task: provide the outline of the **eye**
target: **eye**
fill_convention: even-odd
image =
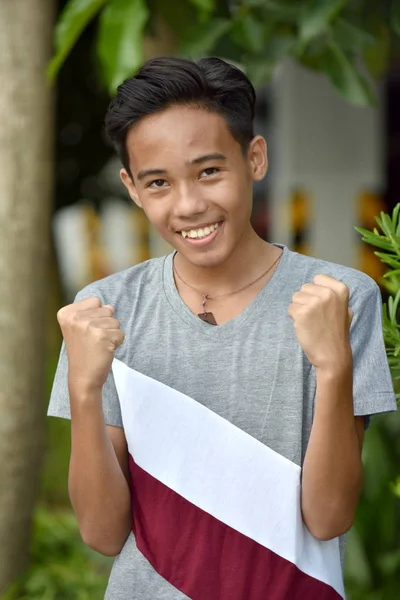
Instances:
[[[216,174],[220,172],[220,169],[219,169],[215,167],[211,167],[204,169],[201,174],[205,174],[208,177]]]
[[[166,180],[162,179],[158,179],[151,181],[146,187],[156,188],[160,188],[164,187],[163,183],[167,183]]]

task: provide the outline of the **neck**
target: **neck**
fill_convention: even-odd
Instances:
[[[226,261],[215,266],[199,266],[189,262],[185,257],[178,253],[175,258],[176,269],[182,278],[197,289],[205,294],[215,295],[229,293],[260,275],[262,271],[268,268],[268,264],[273,262],[280,253],[279,249],[263,240],[252,229],[236,247]]]

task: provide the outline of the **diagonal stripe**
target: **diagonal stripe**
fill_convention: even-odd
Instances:
[[[174,492],[135,464],[130,456],[130,469],[133,489],[132,500],[134,520],[134,530],[137,546],[156,571],[184,594],[193,600],[287,600],[291,598],[298,600],[340,600],[340,595],[330,586],[305,574],[292,563],[280,557],[263,546],[224,524]]]
[[[120,401],[124,427],[130,453],[138,466],[181,496],[228,526],[294,564],[303,572],[331,586],[344,598],[344,593],[338,543],[337,539],[321,543],[312,537],[302,522],[300,506],[300,468],[194,400],[161,383],[134,371],[118,360],[113,361],[113,373]]]

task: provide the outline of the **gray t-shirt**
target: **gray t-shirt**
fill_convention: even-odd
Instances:
[[[77,295],[76,300],[97,296],[104,304],[112,304],[126,336],[125,342],[117,350],[116,357],[130,367],[191,397],[301,467],[304,459],[312,423],[316,385],[314,369],[305,356],[296,338],[292,322],[287,312],[292,296],[304,283],[311,282],[316,274],[326,274],[344,282],[350,288],[350,306],[354,313],[351,329],[351,341],[354,365],[354,414],[367,416],[397,409],[382,336],[380,289],[371,278],[357,270],[301,255],[283,246],[283,255],[271,279],[251,303],[235,318],[217,327],[205,323],[190,311],[178,294],[172,272],[172,254],[143,263],[89,285]],[[181,600],[187,597],[160,576],[136,547],[134,537],[131,533],[121,553],[115,560],[105,598],[109,600]],[[53,387],[48,415],[70,418],[67,378],[67,356],[63,345]],[[103,389],[103,409],[107,425],[122,426],[121,409],[111,373]]]

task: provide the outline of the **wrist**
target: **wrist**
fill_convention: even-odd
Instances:
[[[353,362],[351,348],[322,366],[315,367],[316,376],[318,380],[322,382],[326,381],[327,383],[347,379],[352,376],[353,368]]]
[[[76,399],[83,402],[88,401],[94,400],[95,402],[99,397],[101,400],[102,390],[102,386],[97,385],[92,382],[84,380],[79,380],[69,376],[68,383],[69,392],[71,399]]]

